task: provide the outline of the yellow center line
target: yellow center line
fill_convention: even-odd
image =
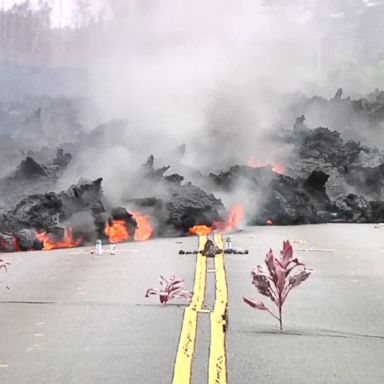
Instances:
[[[198,311],[202,309],[204,302],[206,282],[206,274],[207,264],[206,257],[199,252],[197,255],[195,276],[193,294],[191,302],[184,312],[184,316],[176,358],[172,384],[191,384],[192,368],[192,361],[195,345],[197,326]],[[202,251],[207,240],[207,236],[199,236],[199,251]]]
[[[214,309],[210,316],[211,320],[211,333],[210,350],[209,363],[208,384],[227,384],[226,355],[226,332],[227,316],[228,292],[224,260],[224,253],[215,256],[216,282],[216,295]],[[214,237],[215,245],[223,250],[224,248],[224,242],[221,234],[215,234]]]

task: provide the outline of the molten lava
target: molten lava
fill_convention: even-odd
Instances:
[[[129,233],[126,222],[123,220],[112,220],[110,223],[109,220],[106,224],[105,230],[105,234],[108,236],[110,243],[116,243],[124,241],[129,239]]]
[[[254,156],[251,156],[248,161],[247,164],[249,167],[256,168],[267,167],[268,165],[264,163],[265,164],[260,163]],[[272,171],[279,174],[286,174],[286,169],[284,165],[280,164],[276,164],[272,166]]]
[[[68,227],[65,231],[63,239],[57,240],[52,239],[50,235],[46,232],[38,233],[37,236],[39,240],[43,242],[43,250],[49,250],[61,248],[71,248],[79,246],[84,242],[82,238],[75,239],[73,236],[72,229]]]
[[[273,221],[270,219],[269,218],[266,222],[267,225],[273,225]]]
[[[129,213],[133,216],[137,223],[137,227],[134,236],[134,240],[137,241],[142,241],[147,240],[151,238],[153,234],[153,228],[149,217],[150,216],[139,213],[139,212],[132,211]]]
[[[226,223],[225,230],[229,231],[232,230],[236,229],[240,225],[244,218],[244,208],[242,205],[238,204],[231,208],[230,212],[227,218]]]
[[[212,233],[213,232],[213,228],[205,225],[198,225],[191,227],[189,230],[189,234],[192,235],[207,235]]]
[[[244,215],[244,208],[241,204],[237,204],[232,207],[225,222],[219,221],[215,221],[213,227],[214,225],[214,229],[216,229],[222,231],[230,231],[238,228],[242,221],[243,221]]]
[[[226,221],[217,221],[213,222],[213,226],[211,227],[204,225],[197,225],[189,229],[189,235],[206,235],[211,233],[215,230],[226,231],[231,231],[237,229],[243,220],[244,218],[244,208],[241,204],[237,204],[232,207],[227,217]]]
[[[124,220],[113,220],[106,223],[105,232],[109,239],[110,243],[116,243],[124,241],[129,240],[131,236],[127,224]],[[135,241],[142,241],[150,239],[153,235],[153,227],[149,216],[138,212],[132,211],[128,212],[133,216],[137,223],[137,227],[135,231],[134,238]]]

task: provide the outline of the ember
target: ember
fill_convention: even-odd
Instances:
[[[49,250],[63,248],[71,248],[76,247],[82,245],[83,241],[81,237],[76,239],[73,237],[73,233],[71,228],[67,228],[64,233],[64,237],[59,240],[54,240],[48,232],[37,233],[37,238],[42,241],[44,245],[43,250]]]

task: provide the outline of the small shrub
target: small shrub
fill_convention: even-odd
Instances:
[[[251,272],[252,276],[252,283],[257,289],[261,295],[268,297],[277,308],[278,314],[276,315],[261,301],[249,298],[243,297],[244,302],[253,308],[266,311],[279,321],[280,331],[283,331],[283,315],[282,310],[288,296],[292,289],[298,286],[302,283],[310,276],[313,271],[306,268],[305,264],[297,258],[293,258],[293,251],[290,243],[287,241],[283,243],[283,249],[280,253],[280,257],[275,257],[271,249],[266,256],[265,262],[266,268],[260,264]]]
[[[167,304],[171,300],[177,298],[186,298],[190,301],[192,297],[192,293],[184,289],[184,279],[179,279],[173,276],[167,279],[160,275],[160,289],[156,288],[149,288],[146,293],[145,297],[149,297],[149,295],[158,295],[161,304]]]

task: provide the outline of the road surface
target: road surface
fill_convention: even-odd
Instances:
[[[249,255],[225,255],[225,266],[229,300],[226,339],[227,382],[233,384],[317,383],[382,384],[384,380],[384,230],[373,225],[310,225],[293,227],[252,227],[231,235],[233,246],[249,250]],[[197,256],[178,254],[179,249],[197,250],[197,237],[176,239],[159,239],[143,242],[117,244],[115,256],[106,252],[101,256],[92,255],[89,248],[8,254],[0,255],[12,263],[7,275],[1,270],[0,279],[11,288],[0,287],[0,384],[7,384],[141,384],[170,384],[172,380],[186,305],[180,299],[166,306],[160,306],[155,296],[144,298],[147,287],[157,287],[159,275],[169,276],[174,274],[185,279],[187,288],[193,290]],[[286,238],[291,241],[296,252],[315,272],[304,284],[292,292],[284,311],[285,333],[279,334],[277,321],[264,312],[253,310],[242,302],[242,296],[260,297],[250,282],[250,270],[263,261],[266,252],[271,247],[277,252]],[[191,382],[195,384],[208,383],[210,339],[210,313],[199,312]],[[215,302],[215,281],[212,273],[207,273],[205,304],[211,310]]]

